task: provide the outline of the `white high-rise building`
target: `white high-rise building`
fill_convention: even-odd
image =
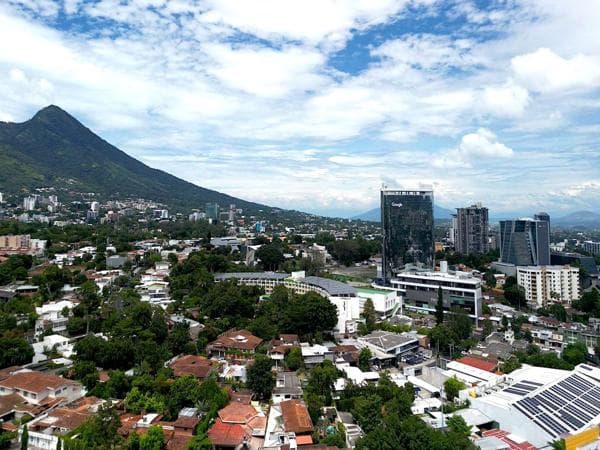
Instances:
[[[4,202],[4,193],[0,192],[0,204]]]
[[[587,252],[593,255],[600,255],[600,242],[588,241],[586,241],[582,243],[582,245],[583,249]],[[0,203],[1,201],[1,193],[0,195]]]
[[[579,268],[566,265],[564,266],[521,266],[517,267],[517,283],[524,288],[526,301],[532,308],[539,308],[553,302],[569,304],[580,297],[579,278]]]
[[[98,212],[99,210],[99,202],[95,201],[92,201],[90,205],[90,210],[94,212]]]
[[[37,197],[35,196],[28,196],[23,199],[23,208],[27,211],[31,211],[35,210],[37,201]]]

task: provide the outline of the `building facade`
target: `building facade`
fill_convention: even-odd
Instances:
[[[579,268],[566,265],[564,266],[523,266],[517,267],[517,283],[524,288],[526,301],[532,308],[540,308],[554,302],[571,304],[572,301],[579,299],[580,294],[579,281]]]
[[[488,241],[489,224],[488,209],[479,204],[463,208],[457,208],[457,212],[453,219],[453,225],[454,235],[453,239],[456,251],[462,254],[482,254],[487,252],[489,248]]]
[[[381,220],[383,232],[383,243],[382,276],[387,285],[395,273],[409,264],[430,268],[434,267],[434,247],[433,228],[434,224],[433,211],[433,191],[429,190],[408,191],[381,189]]]
[[[513,264],[517,266],[544,265],[550,265],[549,220],[522,219],[508,220],[500,221],[500,261],[503,263]]]
[[[588,241],[584,241],[581,245],[584,251],[593,255],[600,255],[600,242]]]
[[[391,281],[391,288],[396,290],[398,296],[402,296],[403,307],[413,311],[431,314],[435,312],[438,296],[438,288],[442,288],[444,310],[448,311],[454,308],[459,308],[465,311],[472,318],[476,319],[481,315],[482,307],[482,299],[481,280],[466,273],[422,272],[411,272],[398,273]]]

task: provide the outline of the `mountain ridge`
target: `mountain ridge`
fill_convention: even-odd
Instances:
[[[0,191],[17,193],[24,189],[32,189],[54,185],[64,185],[86,192],[95,192],[105,198],[115,198],[128,196],[144,198],[166,204],[176,210],[186,210],[204,207],[206,202],[216,202],[223,206],[233,204],[251,212],[261,211],[275,212],[281,209],[255,203],[199,186],[181,179],[161,170],[152,168],[132,157],[100,137],[73,116],[56,105],[50,105],[37,112],[31,119],[20,123],[0,122]]]

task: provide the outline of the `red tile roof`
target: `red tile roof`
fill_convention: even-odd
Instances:
[[[40,393],[48,388],[54,390],[63,386],[77,384],[72,381],[51,374],[34,371],[27,372],[16,372],[0,382],[0,386],[11,389],[17,389],[35,393]]]
[[[313,425],[308,411],[304,403],[298,400],[288,400],[280,403],[281,410],[284,424],[284,428],[286,432],[293,432],[298,434],[309,433],[313,432]]]
[[[537,450],[537,447],[526,441],[518,443],[510,439],[511,434],[504,430],[497,429],[493,429],[482,432],[484,437],[496,437],[509,446],[509,450]]]
[[[217,413],[222,421],[228,423],[233,423],[246,424],[252,418],[257,415],[257,411],[250,405],[238,402],[231,402]]]
[[[498,364],[497,361],[474,357],[472,356],[465,356],[457,360],[457,362],[482,370],[490,372],[494,372]]]
[[[247,330],[242,329],[242,330],[233,329],[219,335],[217,339],[209,344],[212,347],[222,349],[249,350],[254,350],[262,343],[262,339],[255,336]]]
[[[296,442],[299,446],[304,445],[309,445],[313,444],[312,437],[311,435],[301,435],[296,437]]]
[[[220,420],[222,419],[217,419],[212,427],[208,431],[208,436],[213,445],[217,447],[221,446],[226,447],[235,447],[243,442],[245,437],[247,436],[246,432],[242,426],[238,424],[227,424]]]
[[[171,364],[171,368],[173,369],[175,376],[180,377],[178,376],[192,375],[198,378],[203,379],[209,375],[213,369],[212,362],[206,358],[194,355],[183,355],[172,363]]]

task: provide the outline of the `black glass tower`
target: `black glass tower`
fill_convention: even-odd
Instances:
[[[522,219],[508,220],[500,221],[500,261],[518,266],[525,266],[550,265],[549,235],[550,227],[549,216],[546,215],[542,220]]]
[[[433,268],[434,262],[434,249],[433,230],[434,226],[433,209],[433,192],[429,190],[408,191],[381,189],[381,218],[383,233],[383,249],[382,274],[384,281],[388,283],[395,272],[401,270],[408,264],[420,265],[429,268]]]

